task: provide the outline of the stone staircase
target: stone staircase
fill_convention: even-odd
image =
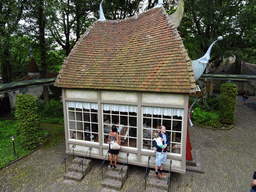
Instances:
[[[76,157],[76,158],[72,160],[72,164],[67,168],[68,172],[65,173],[64,178],[64,182],[68,183],[68,181],[73,181],[80,182],[91,169],[91,160],[87,159],[79,158],[81,157]],[[82,166],[81,161],[83,161],[83,165]]]
[[[119,191],[122,189],[123,185],[125,182],[128,176],[128,166],[124,166],[121,173],[119,175],[119,173],[121,170],[122,165],[118,165],[118,167],[116,168],[111,168],[109,164],[107,171],[104,176],[104,180],[101,183],[102,188],[101,192],[106,192],[106,191],[110,192]]]
[[[154,170],[150,170],[148,176],[146,187],[146,191],[149,192],[167,192],[168,190],[168,181],[169,173],[164,172],[166,175],[166,177],[161,178],[161,179],[157,177],[156,178],[155,172]]]

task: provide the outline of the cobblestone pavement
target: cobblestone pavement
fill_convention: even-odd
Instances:
[[[242,105],[242,100],[240,96],[237,100],[236,124],[234,128],[230,130],[214,130],[196,127],[190,129],[190,136],[193,150],[200,150],[202,168],[205,174],[187,171],[185,174],[172,173],[172,181],[171,192],[178,192],[223,192],[227,191],[238,192],[242,192],[249,191],[253,173],[256,169],[256,155],[255,151],[256,147],[255,137],[256,121],[256,111],[246,105]],[[19,191],[24,192],[45,191],[43,192],[80,191],[85,191],[96,192],[100,191],[101,173],[98,169],[102,161],[96,160],[93,161],[93,167],[91,171],[82,182],[75,184],[63,183],[63,177],[65,168],[62,162],[65,157],[65,149],[64,140],[62,140],[52,146],[45,147],[38,150],[29,156],[6,168],[0,170],[0,191],[9,192]],[[124,192],[130,192],[143,191],[144,187],[143,175],[146,168],[130,166],[129,171],[129,177],[122,190]],[[250,97],[247,103],[256,103],[256,97]],[[72,157],[70,155],[68,161],[69,164]]]

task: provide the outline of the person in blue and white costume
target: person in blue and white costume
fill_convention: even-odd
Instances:
[[[163,173],[163,169],[165,162],[166,164],[167,156],[167,148],[170,144],[170,140],[168,134],[166,132],[166,127],[163,125],[161,125],[160,128],[159,136],[163,139],[163,143],[164,147],[162,148],[157,145],[156,141],[154,141],[154,147],[156,147],[156,163],[155,167],[156,175],[158,178],[166,177],[167,176]],[[159,169],[159,174],[158,172]],[[162,151],[163,149],[163,153]]]

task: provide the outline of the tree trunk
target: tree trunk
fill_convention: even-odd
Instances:
[[[40,0],[39,5],[38,13],[39,15],[38,21],[39,25],[39,40],[40,44],[41,60],[42,74],[42,78],[46,78],[47,76],[46,58],[45,35],[45,30],[46,20],[44,12],[44,1],[42,0]],[[48,86],[43,86],[43,92],[45,105],[47,105],[47,104],[49,100],[49,93]]]

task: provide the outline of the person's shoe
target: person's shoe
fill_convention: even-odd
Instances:
[[[113,164],[110,164],[111,169],[113,166]]]
[[[163,177],[159,174],[155,176],[159,178],[161,179]]]

